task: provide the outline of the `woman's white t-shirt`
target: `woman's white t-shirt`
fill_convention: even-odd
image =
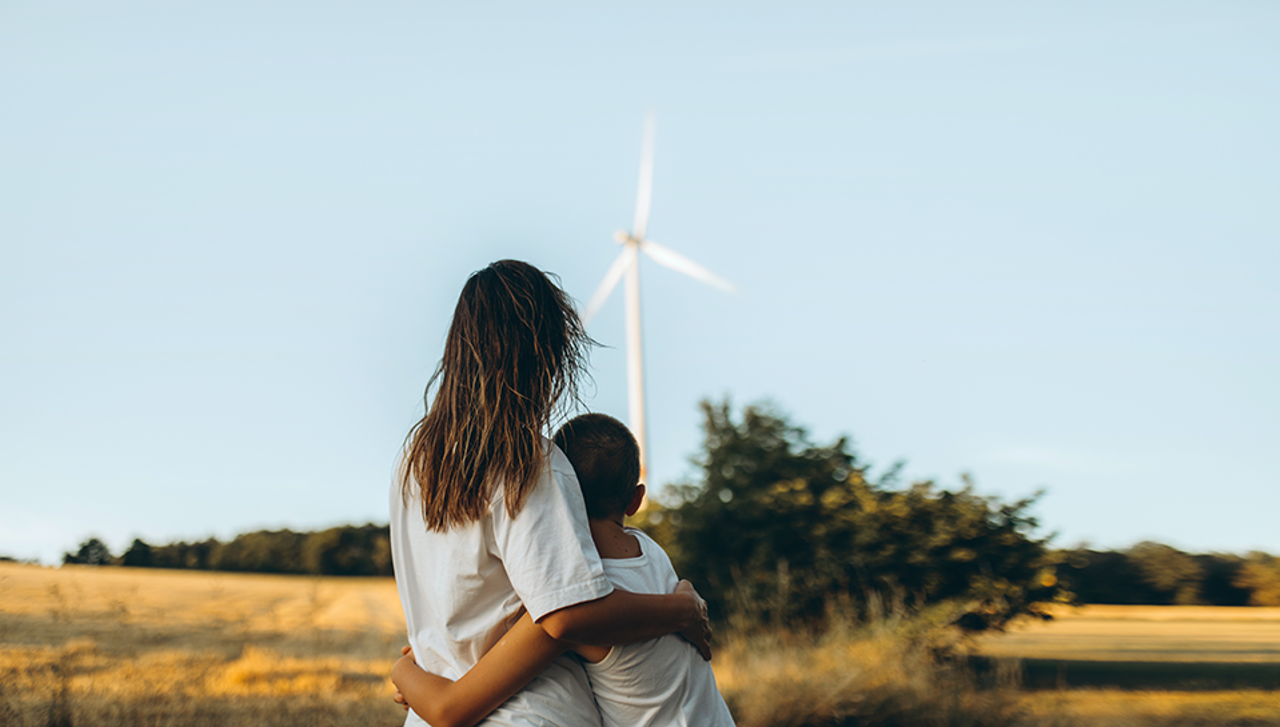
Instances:
[[[546,440],[548,466],[515,518],[506,513],[502,488],[496,488],[487,514],[477,522],[442,532],[427,531],[417,496],[405,506],[398,481],[392,485],[390,496],[391,547],[397,586],[406,621],[408,639],[418,664],[425,670],[456,680],[479,660],[492,629],[524,606],[535,621],[547,614],[572,605],[601,598],[613,591],[590,535],[583,500],[573,468],[560,450]],[[572,655],[561,656],[537,678],[487,718],[483,724],[528,727],[599,727],[601,723],[582,664]],[[427,724],[410,710],[406,725]]]

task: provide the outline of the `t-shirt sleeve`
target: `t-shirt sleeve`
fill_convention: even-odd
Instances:
[[[606,576],[590,534],[585,507],[576,476],[564,455],[552,446],[549,453],[549,466],[515,518],[509,516],[501,502],[495,504],[495,515],[493,519],[493,542],[514,590],[535,622],[550,613],[572,605],[597,599],[609,594],[613,588]]]

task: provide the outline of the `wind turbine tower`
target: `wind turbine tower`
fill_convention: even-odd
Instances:
[[[653,156],[655,122],[650,113],[646,118],[635,215],[631,233],[619,229],[614,234],[614,241],[623,246],[623,250],[614,261],[589,301],[583,314],[584,323],[590,321],[599,310],[619,281],[625,276],[625,310],[627,349],[628,395],[630,426],[640,446],[642,482],[647,471],[647,456],[640,298],[639,253],[643,252],[655,262],[728,292],[734,292],[734,286],[691,260],[646,238],[647,227],[652,199]]]

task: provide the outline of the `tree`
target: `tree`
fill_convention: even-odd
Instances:
[[[75,554],[64,553],[63,564],[105,565],[112,564],[114,558],[105,544],[97,538],[93,537],[83,542]]]
[[[1064,558],[1063,577],[1074,594],[1084,603],[1101,604],[1140,604],[1167,603],[1147,584],[1143,581],[1135,565],[1123,552],[1109,551],[1096,551],[1081,547],[1061,553]]]
[[[199,569],[204,570],[213,568],[212,561],[222,544],[214,538],[209,538],[204,541],[192,543],[181,541],[164,545],[152,546],[153,567],[185,569]]]
[[[1244,606],[1249,604],[1250,590],[1238,586],[1237,580],[1246,560],[1238,555],[1218,553],[1192,555],[1203,574],[1199,589],[1203,601],[1211,605],[1228,606]]]
[[[865,610],[886,597],[915,607],[952,599],[972,604],[984,624],[999,625],[1016,614],[1034,612],[1040,602],[1065,597],[1054,574],[1055,559],[1042,541],[1030,537],[1037,523],[1026,512],[1034,499],[1007,504],[975,494],[970,484],[955,492],[939,489],[930,481],[899,488],[897,466],[874,481],[844,437],[825,447],[812,443],[806,432],[767,406],[747,406],[735,422],[729,404],[703,402],[705,447],[697,462],[703,472],[701,481],[674,487],[672,503],[653,509],[649,529],[666,546],[679,572],[703,588],[713,614],[722,618],[734,612],[751,612],[782,622],[821,620],[830,603],[845,601]]]
[[[216,570],[298,574],[311,572],[304,561],[303,549],[308,536],[304,533],[297,533],[287,529],[276,531],[256,531],[239,535],[229,542],[221,544],[214,550],[209,562],[211,568]]]
[[[305,559],[308,565],[308,572],[329,575],[390,575],[389,527],[367,524],[363,526],[343,526],[308,534],[305,550]]]
[[[1249,592],[1249,605],[1258,606],[1280,606],[1280,558],[1260,552],[1251,552],[1241,567],[1233,584]]]
[[[121,557],[121,564],[125,566],[136,567],[150,567],[154,565],[154,558],[151,546],[140,539],[135,538],[130,547]]]
[[[1170,603],[1181,605],[1201,603],[1201,584],[1204,577],[1204,570],[1194,557],[1167,545],[1145,541],[1135,545],[1126,552],[1126,556],[1134,565],[1142,581],[1167,598]]]

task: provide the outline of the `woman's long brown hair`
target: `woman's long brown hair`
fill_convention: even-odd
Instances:
[[[439,531],[479,520],[487,510],[495,485],[504,487],[505,507],[514,518],[545,467],[543,438],[558,403],[567,397],[576,401],[578,384],[585,373],[590,340],[568,295],[537,268],[519,261],[503,259],[470,276],[461,293],[446,341],[444,354],[423,395],[428,410],[406,437],[406,451],[400,474],[402,495],[407,507],[418,492],[427,529]],[[438,381],[439,387],[432,403],[431,388]]]

